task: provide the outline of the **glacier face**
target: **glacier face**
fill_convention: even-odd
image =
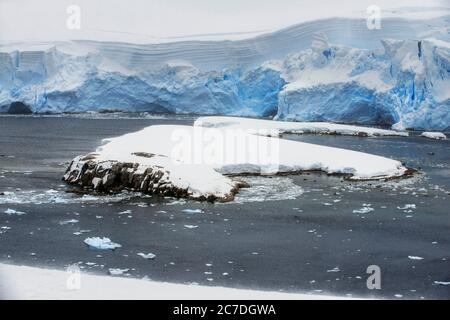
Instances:
[[[247,40],[210,42],[189,41],[154,45],[139,45],[85,41],[62,42],[27,45],[0,45],[0,112],[7,112],[15,101],[24,103],[34,112],[78,112],[108,110],[118,110],[134,112],[183,113],[235,115],[259,117],[274,116],[279,120],[326,121],[393,126],[400,129],[405,128],[445,130],[450,127],[450,58],[449,16],[413,21],[398,19],[386,19],[381,30],[367,30],[365,20],[336,18],[305,23],[270,34]]]
[[[396,128],[432,129],[445,130],[450,126],[450,47],[448,42],[431,39],[426,40],[382,40],[384,50],[377,51],[367,50],[357,50],[350,48],[334,46],[325,49],[304,51],[298,54],[291,55],[283,62],[284,78],[291,80],[279,94],[278,119],[309,121],[338,121],[336,122],[392,125]]]

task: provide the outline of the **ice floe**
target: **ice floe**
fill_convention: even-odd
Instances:
[[[109,271],[109,274],[114,276],[121,275],[122,275],[128,272],[131,269],[125,268],[126,269],[114,268],[109,268],[108,273]]]
[[[140,256],[145,259],[155,259],[156,257],[156,255],[152,253],[137,253],[138,256]]]
[[[413,260],[423,260],[424,258],[423,257],[415,256],[408,256],[408,259]]]
[[[14,209],[9,208],[4,211],[7,215],[22,215],[26,214],[25,212],[16,210]]]
[[[414,204],[406,204],[402,207],[398,206],[397,209],[401,210],[405,210],[407,211],[416,209],[416,205]]]
[[[371,207],[371,204],[363,204],[362,208],[353,210],[353,213],[364,214],[369,213],[375,210],[375,209]]]
[[[83,242],[89,246],[89,247],[101,250],[114,250],[121,247],[121,245],[117,243],[112,242],[109,238],[105,237],[102,238],[98,237],[94,237],[90,238],[86,238]]]
[[[424,132],[420,134],[422,135],[420,136],[432,139],[443,140],[445,140],[447,138],[445,134],[440,132]]]
[[[64,220],[59,222],[60,225],[75,224],[79,222],[79,220],[75,219],[67,219],[69,220]]]
[[[186,214],[192,214],[201,213],[204,211],[201,209],[183,209],[182,212]]]

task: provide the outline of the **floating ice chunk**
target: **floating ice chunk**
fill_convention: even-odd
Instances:
[[[129,271],[131,269],[125,268],[126,269],[114,268],[109,268],[109,274],[112,275],[121,275]]]
[[[200,209],[183,209],[182,212],[188,214],[202,213],[203,211]]]
[[[91,238],[86,238],[84,241],[85,245],[86,244],[90,247],[102,250],[114,250],[121,247],[121,245],[117,243],[112,242],[109,238],[103,237],[104,238],[97,237],[93,237]]]
[[[397,209],[402,210],[411,210],[416,209],[416,205],[414,204],[406,204],[402,207],[399,207],[398,205]]]
[[[138,256],[140,256],[145,259],[153,259],[157,256],[155,254],[151,253],[146,253],[148,254],[142,253],[137,253]]]
[[[424,258],[423,257],[415,256],[408,256],[409,259],[414,260],[423,260]]]
[[[353,210],[353,213],[364,214],[374,211],[374,208],[371,207],[371,204],[368,204],[364,203],[362,208],[361,209],[357,209]]]
[[[127,210],[117,213],[120,215],[127,214],[131,214],[132,212],[132,210]]]
[[[196,225],[184,225],[185,228],[190,229],[194,229],[199,227]]]
[[[91,232],[91,230],[79,230],[79,231],[72,233],[75,235],[82,235],[82,234]]]
[[[0,234],[4,234],[5,233],[12,228],[7,226],[3,226],[1,227],[0,228]]]
[[[339,267],[336,267],[334,268],[326,271],[329,273],[334,272],[340,272],[340,271]]]
[[[446,285],[444,286],[450,285],[450,282],[438,281],[434,281],[434,284],[441,285]]]
[[[67,220],[64,220],[59,222],[60,225],[74,224],[79,222],[79,220],[75,219],[71,219]]]
[[[430,138],[430,139],[445,140],[447,138],[446,135],[440,132],[424,132],[420,135],[423,137]]]
[[[23,215],[27,213],[20,211],[19,211],[12,209],[9,208],[3,212],[9,215]]]

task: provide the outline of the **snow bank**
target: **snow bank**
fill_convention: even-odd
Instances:
[[[0,298],[5,299],[52,299],[77,300],[81,299],[94,300],[102,299],[111,300],[122,299],[141,300],[248,300],[299,299],[303,300],[318,299],[349,299],[342,297],[327,295],[314,295],[298,293],[285,293],[265,291],[258,291],[206,286],[167,283],[117,277],[92,275],[81,273],[79,290],[69,290],[67,284],[71,284],[74,274],[69,272],[29,267],[0,264]]]
[[[408,136],[407,132],[388,130],[359,126],[338,124],[323,122],[298,122],[278,121],[255,119],[232,117],[200,117],[195,121],[194,126],[210,128],[240,129],[262,133],[274,133],[277,135],[285,133],[308,133],[331,134],[347,135],[368,136]]]
[[[430,138],[430,139],[445,140],[447,138],[446,135],[440,132],[424,132],[420,135],[423,137]]]

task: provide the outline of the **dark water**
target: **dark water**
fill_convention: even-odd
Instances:
[[[83,117],[0,117],[0,194],[0,258],[0,262],[62,269],[72,264],[78,264],[84,271],[106,275],[109,268],[131,269],[123,276],[135,277],[181,283],[198,283],[206,285],[298,292],[327,293],[368,297],[397,298],[450,298],[450,286],[438,282],[450,282],[450,141],[435,141],[415,136],[405,137],[365,138],[337,136],[291,135],[286,138],[369,152],[401,160],[411,167],[420,169],[421,173],[412,178],[397,181],[353,183],[321,174],[306,174],[294,176],[269,178],[248,178],[253,187],[242,192],[235,203],[213,204],[158,199],[130,194],[95,198],[64,193],[69,188],[60,181],[68,163],[74,156],[92,151],[100,144],[101,139],[134,131],[153,124],[192,124],[193,118],[136,119],[107,116],[103,120]],[[97,251],[88,249],[83,242],[86,237],[106,236],[123,246],[115,251]],[[369,290],[366,285],[368,265],[378,265],[381,269],[381,290]],[[189,215],[181,212],[187,208],[201,208],[205,212]],[[146,260],[138,256],[139,252],[156,254],[156,260]],[[26,212],[22,215],[4,213],[8,209]]]

